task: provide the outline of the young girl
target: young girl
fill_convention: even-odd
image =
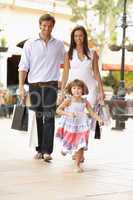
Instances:
[[[74,155],[76,166],[76,171],[79,172],[83,172],[83,170],[80,165],[81,163],[84,159],[84,150],[87,150],[89,133],[89,119],[85,110],[86,109],[92,117],[96,119],[101,124],[103,123],[101,119],[92,109],[88,101],[87,100],[82,98],[82,95],[84,95],[88,93],[88,91],[87,87],[84,83],[83,81],[76,79],[75,80],[68,84],[67,89],[66,87],[66,92],[71,95],[71,97],[64,100],[61,105],[57,108],[57,114],[58,114],[62,116],[60,120],[59,126],[57,130],[57,137],[61,138],[63,148],[61,152],[64,156],[68,153],[73,153]]]

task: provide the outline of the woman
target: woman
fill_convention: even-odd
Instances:
[[[87,33],[84,27],[82,26],[78,26],[73,29],[73,30],[71,34],[70,48],[69,49],[67,54],[66,52],[64,63],[64,67],[62,79],[61,94],[61,99],[63,98],[64,94],[64,90],[67,83],[67,82],[71,81],[75,79],[79,79],[85,82],[89,90],[89,94],[87,95],[87,99],[93,107],[96,103],[97,99],[101,101],[105,100],[104,99],[104,96],[103,87],[98,67],[98,56],[96,52],[88,47],[88,42]]]

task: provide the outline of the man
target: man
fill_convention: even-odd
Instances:
[[[63,63],[65,51],[63,43],[57,39],[53,38],[51,34],[55,23],[54,17],[48,14],[43,14],[39,20],[40,32],[37,38],[31,39],[27,41],[24,46],[23,51],[19,65],[19,88],[21,100],[25,98],[24,84],[27,76],[28,75],[29,90],[31,103],[31,109],[35,110],[36,114],[37,125],[38,135],[38,145],[36,148],[37,153],[35,158],[39,159],[43,158],[45,162],[52,159],[51,154],[53,151],[53,147],[55,118],[55,114],[57,94],[59,76],[59,72],[61,63]]]

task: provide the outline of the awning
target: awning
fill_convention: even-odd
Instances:
[[[102,70],[105,71],[120,71],[121,69],[121,65],[119,64],[102,64]],[[124,68],[124,71],[133,72],[133,65],[128,65],[126,64]]]
[[[117,52],[109,51],[111,50],[107,47],[106,47],[103,52],[102,57],[102,61],[101,59],[102,65],[102,70],[107,71],[120,71],[121,69],[122,52],[121,50]],[[124,70],[128,72],[133,72],[133,53],[131,52],[125,51],[125,65]]]
[[[15,46],[22,48],[23,48],[23,47],[25,43],[28,39],[26,39],[20,42]]]

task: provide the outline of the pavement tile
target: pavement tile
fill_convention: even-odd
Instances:
[[[133,147],[132,143],[133,139],[131,128],[133,120],[129,120],[127,129],[123,132],[115,131],[107,131],[104,127],[101,140],[94,140],[92,133],[89,143],[89,150],[85,154],[86,159],[84,165],[85,172],[81,174],[74,173],[73,162],[70,155],[62,157],[60,153],[60,147],[58,142],[55,138],[55,150],[53,154],[53,160],[51,163],[47,163],[42,160],[37,161],[33,159],[34,151],[33,149],[29,148],[28,144],[29,136],[26,134],[20,134],[17,132],[10,129],[11,121],[10,119],[0,119],[0,127],[2,131],[0,133],[0,142],[1,140],[0,150],[0,200],[28,200],[30,199],[35,200],[40,198],[46,200],[133,200],[133,158],[130,153],[133,152]],[[58,124],[58,118],[55,123]]]

